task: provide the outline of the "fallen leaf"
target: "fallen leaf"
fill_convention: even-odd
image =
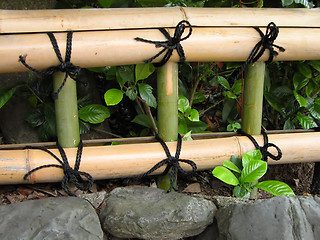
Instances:
[[[200,193],[201,191],[200,183],[193,183],[189,185],[181,192],[196,193]]]

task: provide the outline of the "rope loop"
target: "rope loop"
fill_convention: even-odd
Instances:
[[[174,36],[172,38],[170,35],[168,31],[164,28],[158,28],[159,30],[168,40],[164,41],[154,41],[145,39],[138,37],[135,38],[136,41],[138,41],[155,44],[155,47],[158,48],[162,47],[163,49],[158,53],[152,57],[144,61],[145,63],[149,63],[151,62],[159,56],[166,51],[165,55],[159,63],[154,63],[154,66],[159,67],[164,65],[170,58],[175,48],[180,58],[180,63],[185,62],[186,59],[185,56],[183,48],[180,42],[185,40],[191,36],[192,32],[192,28],[191,24],[187,21],[183,20],[179,22],[175,28]],[[183,34],[186,28],[190,29],[189,30],[188,34],[184,37],[182,37]]]
[[[80,164],[83,147],[82,141],[80,140],[78,147],[76,159],[74,168],[71,168],[67,159],[65,152],[57,141],[57,147],[60,153],[62,160],[57,157],[57,156],[47,149],[40,147],[30,146],[26,146],[25,149],[36,149],[44,151],[49,154],[57,160],[61,165],[56,164],[52,164],[44,165],[34,168],[24,175],[24,181],[30,175],[34,172],[44,168],[54,167],[63,169],[64,175],[61,185],[63,190],[70,196],[77,196],[73,193],[72,193],[68,185],[69,182],[73,183],[78,189],[85,191],[90,189],[93,185],[93,179],[91,175],[85,172],[79,171]]]
[[[260,150],[262,155],[262,160],[267,162],[267,158],[269,157],[274,160],[277,161],[281,159],[282,157],[282,152],[280,148],[276,145],[272,143],[269,143],[269,140],[267,135],[264,129],[262,127],[261,132],[262,133],[264,140],[264,144],[263,146],[259,146],[259,145],[255,139],[249,134],[245,133],[242,129],[238,129],[237,132],[242,135],[247,136],[252,142],[257,150]],[[278,153],[277,155],[274,155],[268,151],[269,146],[270,147],[274,147]]]
[[[272,62],[274,57],[278,56],[278,52],[274,50],[274,47],[278,48],[280,52],[284,52],[285,50],[284,48],[275,44],[274,43],[279,33],[279,29],[274,22],[270,22],[267,26],[265,35],[262,31],[261,31],[259,27],[254,26],[253,28],[258,32],[261,38],[259,42],[255,45],[244,64],[241,66],[239,70],[234,73],[233,82],[240,78],[241,73],[245,70],[248,64],[251,64],[257,62],[264,53],[267,48],[269,51],[269,57],[266,63],[268,63]]]
[[[171,168],[170,177],[170,187],[168,190],[169,193],[172,189],[173,190],[177,191],[178,190],[174,187],[178,172],[182,173],[184,175],[189,175],[186,171],[182,169],[179,163],[180,162],[182,162],[188,164],[192,167],[192,174],[196,172],[197,168],[196,164],[193,161],[184,159],[179,159],[180,154],[182,145],[182,138],[180,134],[178,134],[177,147],[176,151],[175,156],[172,156],[165,142],[157,135],[155,136],[156,140],[158,140],[163,148],[166,154],[167,158],[161,161],[154,166],[148,171],[141,176],[141,177],[145,177],[164,165],[167,164],[166,168],[162,174],[164,175],[168,173]]]
[[[64,86],[66,82],[68,76],[74,80],[76,81],[76,77],[80,72],[81,68],[72,64],[70,61],[71,60],[72,40],[73,32],[68,30],[67,34],[66,51],[65,57],[65,61],[63,61],[61,53],[57,42],[55,37],[53,33],[49,32],[47,34],[50,40],[57,57],[60,63],[58,66],[49,67],[47,70],[41,71],[36,69],[32,67],[26,63],[26,56],[22,56],[22,55],[19,56],[19,60],[26,68],[43,76],[50,75],[51,75],[56,72],[60,71],[65,73],[65,77],[63,81],[59,87],[57,91],[52,94],[53,98],[56,99],[58,98],[58,95]]]

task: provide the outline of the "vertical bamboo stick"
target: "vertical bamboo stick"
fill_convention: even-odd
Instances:
[[[57,99],[55,101],[56,123],[57,134],[59,143],[62,147],[67,148],[74,147],[78,146],[80,139],[79,124],[78,115],[77,98],[76,87],[76,83],[72,78],[68,77],[64,86],[60,92]],[[66,73],[58,72],[53,75],[54,81],[54,91],[56,92],[59,87],[63,81]]]
[[[172,62],[167,62],[166,64],[158,69],[157,81],[158,113],[159,136],[165,141],[173,141],[177,140],[178,128],[178,104],[177,106],[178,98],[178,63]],[[170,186],[170,175],[168,174],[164,176],[159,176],[157,182],[158,187],[165,190],[168,190]]]
[[[256,63],[248,65],[244,82],[244,95],[243,108],[242,127],[243,131],[251,135],[259,135],[261,132],[262,113],[263,97],[264,84],[265,66],[265,62],[256,62]],[[257,194],[257,189],[253,189],[250,195],[250,198],[256,198]]]

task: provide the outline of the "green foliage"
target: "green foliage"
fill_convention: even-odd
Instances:
[[[20,85],[16,85],[12,86],[7,86],[0,88],[0,108],[7,103],[9,99],[13,96],[16,90],[19,86]]]
[[[88,122],[92,124],[97,124],[103,122],[106,118],[110,117],[110,113],[107,107],[104,106],[99,104],[91,104],[79,109],[78,114],[80,119],[86,122]]]
[[[118,105],[116,104],[120,103],[123,97],[123,92],[121,90],[117,89],[109,89],[104,95],[104,99],[106,104],[109,106]]]
[[[243,154],[242,159],[239,159],[234,156],[231,157],[231,161],[227,160],[223,162],[223,166],[218,166],[214,168],[212,172],[213,176],[230,185],[235,186],[233,192],[236,197],[243,198],[248,198],[250,193],[253,188],[259,188],[272,194],[276,196],[281,195],[290,196],[294,196],[294,194],[290,187],[286,184],[282,182],[276,181],[266,181],[260,182],[254,185],[253,183],[260,179],[267,171],[267,163],[261,160],[262,156],[260,150],[253,150]]]
[[[234,122],[230,123],[227,127],[227,131],[232,131],[237,132],[238,129],[241,129],[241,124],[237,122]]]
[[[282,6],[285,7],[297,7],[298,4],[300,4],[305,7],[307,8],[311,8],[315,6],[314,5],[311,1],[305,0],[281,0]]]

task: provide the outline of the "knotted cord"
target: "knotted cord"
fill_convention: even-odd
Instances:
[[[47,149],[41,147],[33,146],[26,146],[25,149],[36,149],[44,151],[49,154],[57,160],[61,165],[55,164],[42,165],[33,169],[23,176],[25,181],[29,175],[30,175],[34,172],[44,168],[53,167],[59,168],[63,169],[64,175],[61,186],[66,193],[71,196],[77,196],[73,193],[72,193],[68,185],[69,182],[71,182],[79,189],[85,191],[90,189],[93,185],[93,179],[91,175],[85,172],[79,171],[80,162],[83,148],[83,144],[80,140],[78,147],[75,164],[74,169],[70,166],[65,152],[57,141],[57,147],[63,160],[60,160],[57,156]],[[81,184],[84,182],[83,177],[87,180],[87,184]]]
[[[185,40],[191,36],[192,32],[192,28],[191,24],[187,21],[185,20],[181,20],[175,28],[174,36],[172,38],[166,29],[164,28],[158,28],[159,30],[168,40],[164,41],[154,41],[145,39],[138,37],[135,38],[136,41],[138,41],[155,44],[155,47],[158,48],[163,47],[163,49],[158,53],[152,57],[146,60],[145,59],[145,63],[149,63],[166,51],[167,51],[162,59],[159,63],[154,63],[154,66],[159,67],[164,65],[170,58],[175,48],[180,58],[180,62],[184,62],[186,58],[185,57],[184,51],[182,46],[181,46],[180,42]],[[183,34],[186,27],[190,28],[189,29],[189,33],[184,37],[182,37]]]
[[[167,174],[171,167],[170,178],[170,187],[168,191],[169,193],[172,189],[176,191],[178,190],[174,187],[178,172],[180,172],[185,175],[189,174],[184,170],[180,166],[179,162],[183,162],[189,164],[192,168],[192,173],[196,173],[197,168],[196,164],[193,161],[184,159],[179,159],[182,143],[182,139],[180,134],[178,134],[177,147],[176,151],[175,156],[172,156],[165,142],[157,135],[155,136],[162,146],[166,154],[167,158],[161,161],[154,166],[148,171],[140,177],[145,177],[164,165],[167,164],[167,165],[163,173],[163,175]]]
[[[55,37],[53,33],[49,32],[47,34],[52,44],[53,48],[60,63],[58,66],[49,67],[47,70],[41,71],[36,69],[32,67],[26,63],[26,56],[19,56],[19,61],[28,69],[41,75],[50,75],[54,73],[59,71],[61,72],[65,72],[65,77],[62,83],[58,89],[54,94],[53,92],[53,99],[57,99],[59,93],[64,86],[66,82],[68,76],[74,80],[75,80],[81,69],[80,67],[74,65],[70,62],[71,58],[72,42],[73,31],[67,32],[66,52],[65,57],[65,61],[63,61],[61,53]]]
[[[237,132],[242,135],[247,136],[252,142],[257,150],[260,150],[262,155],[262,160],[267,162],[267,158],[269,157],[272,159],[277,161],[281,159],[282,155],[282,152],[280,148],[276,145],[272,143],[269,143],[268,137],[266,133],[263,128],[262,128],[261,132],[263,136],[264,140],[264,144],[263,146],[259,146],[259,145],[255,139],[249,134],[245,133],[242,129],[238,129],[238,131]],[[277,156],[274,155],[269,152],[268,149],[269,147],[273,147],[277,150],[278,154]]]
[[[239,70],[235,72],[234,77],[231,77],[234,81],[238,79],[243,71],[245,70],[248,64],[251,64],[259,60],[260,58],[264,53],[267,48],[269,51],[269,57],[267,61],[265,62],[269,63],[272,62],[274,57],[278,56],[278,52],[274,50],[274,47],[278,48],[280,52],[284,52],[285,50],[284,48],[275,44],[274,43],[274,42],[277,37],[279,33],[279,29],[274,22],[270,22],[267,26],[265,35],[258,27],[254,26],[253,28],[260,34],[261,40],[255,45],[245,63],[241,66]]]

